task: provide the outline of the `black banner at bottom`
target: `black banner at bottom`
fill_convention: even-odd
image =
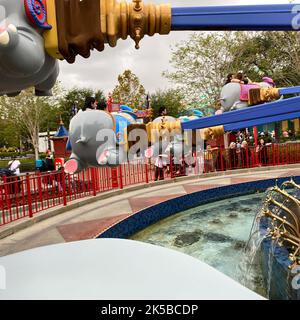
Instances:
[[[287,317],[287,311],[291,308],[297,308],[299,304],[297,301],[79,301],[0,301],[0,309],[2,314],[7,314],[11,318],[21,317],[42,319],[47,317],[49,319],[60,319],[65,316],[68,319],[87,319],[91,320],[112,319],[184,319],[203,319],[219,317],[223,319],[241,318],[246,316],[252,319],[256,318],[260,318],[265,315],[269,318],[273,316],[276,317]]]

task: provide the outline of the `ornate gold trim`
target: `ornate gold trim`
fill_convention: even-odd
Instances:
[[[105,44],[106,42],[112,47],[116,47],[118,38],[125,40],[129,35],[135,42],[135,46],[138,50],[140,42],[144,37],[145,35],[152,36],[156,33],[164,35],[169,33],[171,30],[171,19],[172,17],[170,4],[164,4],[158,5],[150,4],[146,4],[141,0],[133,0],[131,4],[124,0],[117,1],[115,0],[100,0],[100,19],[101,31],[103,35]],[[52,26],[51,30],[44,32],[45,47],[49,55],[58,59],[64,59],[59,51],[58,40],[58,34],[56,18],[55,0],[48,0],[47,6],[48,16],[48,21]]]
[[[280,98],[279,89],[277,88],[254,88],[249,90],[249,94],[248,103],[250,105],[254,105],[266,102],[268,102],[276,100]]]
[[[224,126],[214,126],[216,127],[212,127],[201,130],[201,135],[204,140],[213,140],[223,136],[225,133]]]
[[[260,93],[261,101],[266,102],[272,101],[280,98],[279,91],[279,89],[277,88],[262,88],[261,90],[260,88]]]
[[[135,42],[135,47],[139,49],[139,42],[143,39],[145,35],[152,36],[156,33],[164,35],[169,33],[171,30],[171,8],[170,4],[164,4],[158,5],[150,4],[146,4],[141,0],[133,0],[131,4],[123,0],[119,1],[113,0],[99,0],[101,9],[101,30],[107,43],[112,47],[116,46],[117,40],[120,39],[126,40],[129,35]]]
[[[55,0],[47,0],[47,21],[52,27],[52,29],[48,30],[46,30],[43,34],[45,45],[45,49],[48,54],[53,57],[57,59],[63,60],[64,59],[60,52],[59,53],[58,44],[58,34],[56,18],[56,11]]]
[[[264,205],[260,213],[260,217],[267,217],[272,219],[272,227],[268,229],[268,236],[277,241],[280,245],[284,245],[288,247],[290,251],[289,259],[293,262],[288,268],[293,268],[296,264],[300,264],[300,214],[299,216],[300,208],[300,200],[283,190],[277,186],[275,186],[270,191],[269,195],[265,200]],[[285,198],[286,202],[280,202],[274,199],[271,192],[275,192]],[[282,186],[290,185],[300,190],[300,186],[292,180],[283,183]],[[288,208],[290,203],[297,207],[293,209]],[[283,212],[289,215],[284,217]],[[278,209],[274,211],[274,205]]]

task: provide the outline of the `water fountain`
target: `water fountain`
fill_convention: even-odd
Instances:
[[[300,264],[300,199],[300,186],[292,180],[283,183],[280,187],[276,185],[272,188],[268,190],[261,209],[255,219],[248,244],[247,248],[248,252],[248,264],[250,269],[256,258],[260,261],[264,277],[265,285],[267,289],[267,294],[270,299],[276,299],[287,300],[291,299],[296,300],[300,300],[300,292],[297,279],[294,279]]]
[[[292,300],[300,299],[299,271],[300,267],[300,208],[299,204],[300,187],[292,180],[284,182],[286,180],[281,178],[281,187],[276,186],[268,189],[263,193],[250,194],[246,196],[234,197],[226,200],[210,203],[184,211],[160,221],[132,236],[132,239],[146,242],[176,250],[192,256],[210,265],[248,288],[269,299]]]

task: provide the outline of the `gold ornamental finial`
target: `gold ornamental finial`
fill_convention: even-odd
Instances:
[[[133,1],[135,4],[134,10],[136,11],[140,11],[142,8],[140,4],[142,0],[133,0]]]
[[[135,33],[134,42],[135,40],[135,48],[138,49],[140,48],[139,43],[141,39],[141,30],[140,28],[136,28]]]
[[[157,33],[162,35],[167,34],[171,31],[171,8],[170,4],[164,4],[156,5],[149,3],[145,4],[142,0],[133,0],[130,2],[123,0],[101,0],[101,21],[102,25],[101,29],[103,33],[104,39],[112,47],[116,46],[117,42],[120,38],[124,40],[129,36],[134,40],[136,50],[140,47],[139,43],[146,35],[151,36]]]
[[[93,48],[101,51],[105,48],[101,44],[107,43],[112,47],[116,47],[118,39],[126,40],[129,35],[134,40],[137,50],[140,42],[146,35],[151,36],[158,34],[165,35],[170,33],[171,29],[172,15],[170,4],[160,4],[144,3],[143,0],[105,0],[82,1],[82,5],[78,6],[77,1],[69,0],[62,1],[54,0],[47,0],[48,21],[53,26],[51,30],[46,31],[43,35],[45,39],[45,47],[49,55],[58,59],[68,59],[72,62],[77,54],[87,57],[93,39]],[[88,20],[91,14],[90,9],[94,7],[97,12],[92,13],[98,18],[92,21],[94,26],[88,28],[91,22]],[[81,30],[77,25],[79,20],[86,28]],[[100,23],[95,25],[95,21],[98,19],[100,15]],[[69,17],[68,21],[64,21],[64,17]],[[76,50],[74,50],[73,43],[76,43]],[[59,22],[63,26],[58,26]]]

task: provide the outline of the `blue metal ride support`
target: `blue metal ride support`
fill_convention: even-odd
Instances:
[[[287,120],[291,120],[296,119],[300,117],[300,111],[296,112],[288,113],[277,115],[278,116],[265,117],[258,119],[251,120],[239,122],[234,123],[225,125],[224,128],[225,131],[230,131],[239,130],[245,128],[273,123]]]
[[[279,89],[279,94],[281,95],[296,94],[300,93],[300,86],[295,86],[297,87],[293,87],[283,88]]]
[[[300,111],[300,97],[295,97],[287,99],[276,101],[253,107],[248,107],[244,109],[228,112],[220,115],[216,115],[187,122],[181,124],[184,130],[195,129],[200,129],[222,125],[226,125],[235,123],[244,122],[245,126],[243,127],[247,127],[249,125],[246,125],[249,121],[257,119],[257,123],[260,119],[267,118],[282,115],[290,113],[295,113]],[[252,123],[249,127],[254,125]]]
[[[188,30],[223,30],[260,31],[284,31],[300,29],[296,27],[300,24],[299,4],[290,4],[274,5],[268,5],[230,6],[187,7],[182,7],[172,8],[172,25],[171,29],[179,31]]]

